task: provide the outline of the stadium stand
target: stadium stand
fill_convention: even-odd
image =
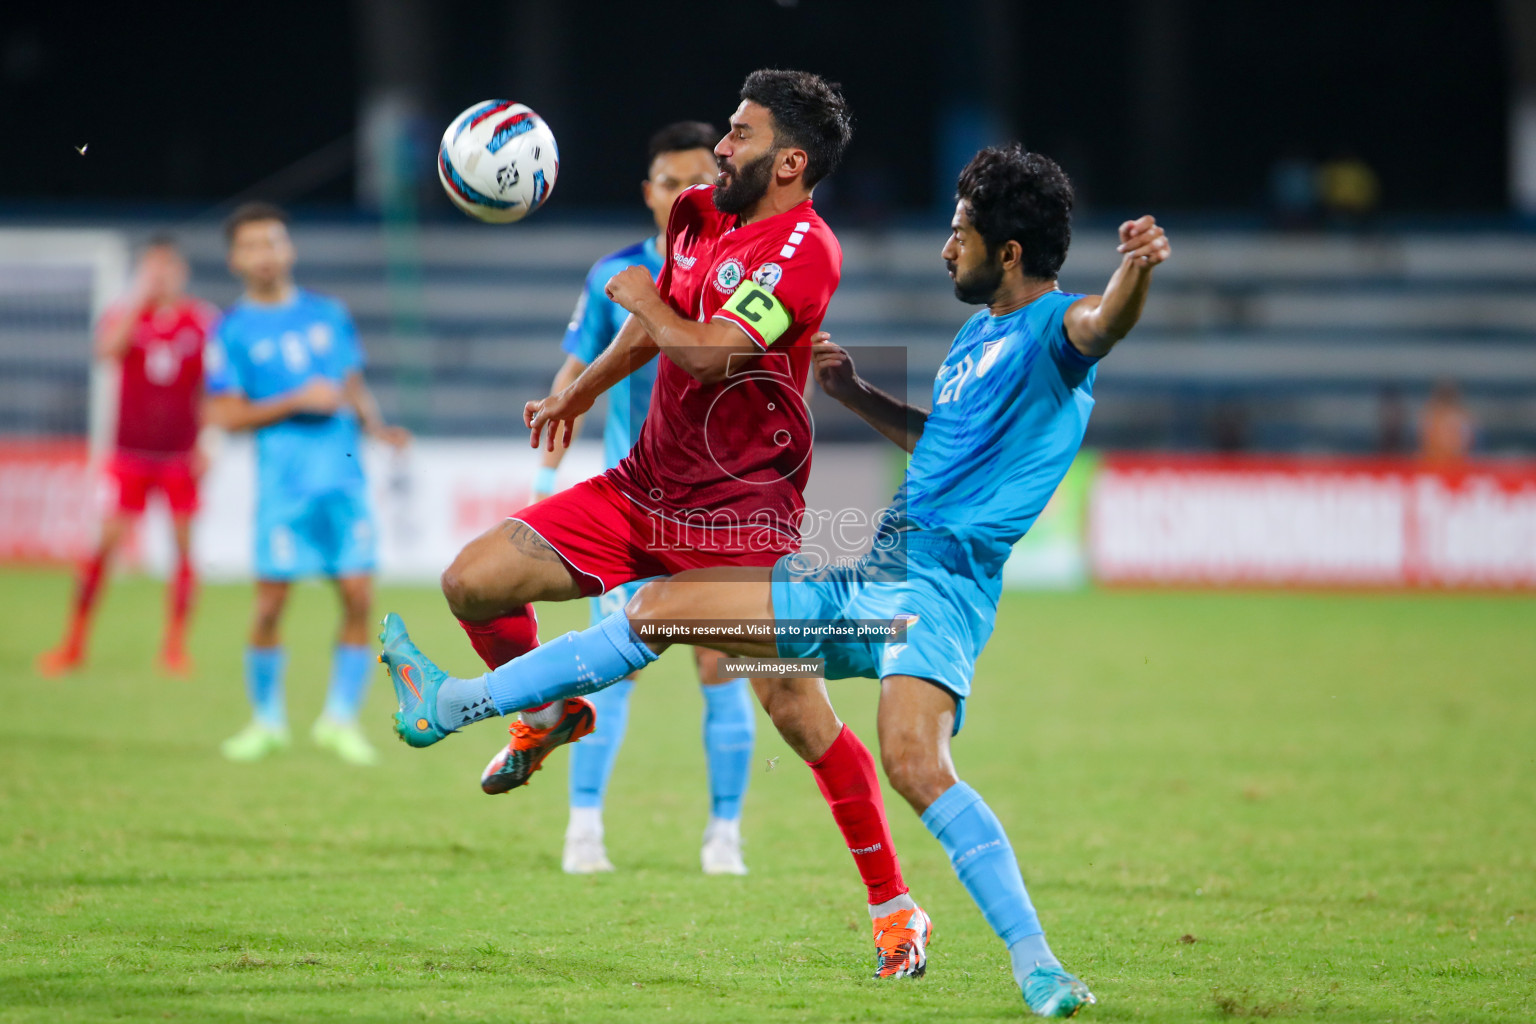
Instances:
[[[1536,239],[1515,233],[1302,235],[1234,231],[1178,234],[1179,259],[1170,263],[1136,336],[1101,371],[1090,443],[1112,448],[1359,453],[1377,451],[1392,402],[1416,410],[1438,379],[1457,381],[1480,428],[1478,452],[1497,455],[1536,452]],[[423,433],[448,436],[501,435],[519,431],[523,400],[542,394],[559,361],[558,343],[583,274],[594,257],[633,241],[634,230],[527,225],[511,231],[434,225],[392,244],[372,225],[299,223],[295,229],[303,285],[341,296],[357,314],[382,402]],[[0,431],[24,434],[84,434],[90,306],[85,278],[12,265],[0,272]],[[845,276],[826,323],[844,345],[906,346],[911,393],[925,396],[944,347],[968,311],[955,302],[938,263],[939,232],[844,233]],[[194,266],[194,291],[222,305],[236,297],[216,229],[182,233]],[[1116,259],[1106,226],[1080,227],[1061,281],[1066,288],[1096,288]],[[142,225],[112,225],[132,241],[148,233]]]

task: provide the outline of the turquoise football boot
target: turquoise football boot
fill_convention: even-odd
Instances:
[[[1052,1018],[1068,1018],[1077,1014],[1084,1006],[1096,1003],[1095,997],[1083,982],[1059,966],[1038,965],[1026,976],[1023,987],[1023,997],[1030,1009],[1038,1016]]]
[[[426,747],[438,742],[454,731],[440,725],[437,713],[437,694],[442,685],[449,677],[426,657],[409,638],[404,622],[396,613],[390,613],[385,617],[379,639],[382,645],[379,661],[387,667],[400,709],[393,717],[395,730],[401,740],[414,747]]]

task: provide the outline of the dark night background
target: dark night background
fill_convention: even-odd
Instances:
[[[558,209],[607,209],[633,203],[647,133],[662,121],[699,117],[723,124],[745,71],[767,65],[804,67],[841,82],[857,116],[857,135],[829,201],[844,208],[854,193],[883,213],[927,209],[945,191],[937,138],[960,97],[988,97],[995,119],[1030,146],[1056,156],[1073,175],[1089,210],[1132,206],[1245,212],[1262,206],[1268,168],[1287,153],[1321,159],[1347,152],[1361,156],[1379,172],[1384,213],[1499,212],[1505,208],[1509,72],[1496,2],[1234,4],[1220,0],[1088,4],[972,2],[877,4],[745,0],[724,6],[451,2],[430,4],[411,69],[428,125],[440,125],[473,101],[497,95],[525,101],[545,115],[563,145]],[[256,5],[8,4],[0,16],[0,136],[7,140],[0,194],[8,210],[59,209],[60,200],[200,205],[224,200],[320,150],[290,202],[347,206],[356,197],[348,136],[374,71],[363,45],[362,4],[278,2]],[[448,203],[435,194],[426,212],[447,217]]]

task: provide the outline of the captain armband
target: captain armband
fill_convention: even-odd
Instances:
[[[793,322],[790,314],[769,289],[749,279],[741,284],[721,309],[748,325],[761,337],[764,346],[772,345],[787,331]]]

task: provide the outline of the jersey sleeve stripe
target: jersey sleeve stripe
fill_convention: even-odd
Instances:
[[[724,320],[741,328],[759,348],[766,350],[768,345],[756,329],[744,320],[724,308],[713,314],[712,319]]]

